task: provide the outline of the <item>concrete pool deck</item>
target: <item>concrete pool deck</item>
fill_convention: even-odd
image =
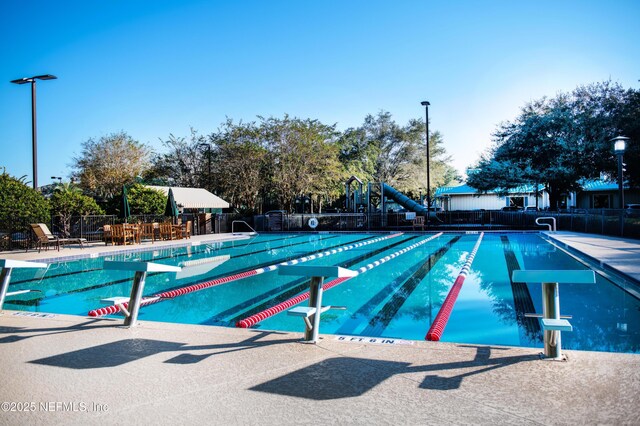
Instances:
[[[182,424],[189,423],[224,424],[463,424],[640,424],[640,355],[565,350],[569,358],[567,363],[538,359],[539,349],[380,339],[350,338],[344,340],[325,334],[317,346],[300,343],[301,333],[287,333],[141,321],[140,327],[122,328],[122,320],[85,318],[76,316],[32,314],[5,310],[0,316],[0,424]],[[634,274],[640,273],[640,242],[572,233],[554,233],[567,244],[582,244],[600,252],[613,268],[620,252],[625,254],[623,265]]]
[[[591,234],[585,234],[560,231],[562,232],[544,232],[550,237],[579,252],[597,262],[602,266],[608,267],[632,278],[640,283],[640,240],[614,237]]]

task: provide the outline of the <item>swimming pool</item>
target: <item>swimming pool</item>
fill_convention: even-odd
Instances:
[[[397,252],[413,248],[325,292],[324,304],[347,306],[345,311],[332,310],[322,314],[321,333],[422,340],[467,257],[479,237],[475,234],[446,233],[436,237],[431,234],[320,233],[316,234],[264,234],[248,240],[137,252],[107,256],[109,260],[150,261],[173,265],[195,264],[178,273],[148,274],[144,295],[152,295],[203,282],[211,282],[235,274],[248,275],[244,278],[141,307],[139,320],[228,326],[308,290],[308,281],[300,277],[285,276],[268,270],[270,265],[320,253],[326,253],[304,263],[311,265],[335,265],[355,270]],[[586,269],[585,264],[535,233],[485,233],[441,340],[459,343],[542,347],[542,333],[537,319],[524,317],[524,313],[542,313],[540,283],[519,284],[510,282],[511,271],[519,269]],[[38,291],[6,298],[5,309],[83,315],[102,306],[101,299],[129,295],[132,278],[131,272],[104,270],[102,258],[53,263],[45,270],[14,270],[9,291],[29,289]],[[597,273],[596,285],[564,285],[560,286],[561,314],[572,315],[573,332],[563,334],[563,347],[569,349],[627,352],[640,352],[640,301],[621,284]],[[261,329],[302,332],[304,322],[283,312],[254,325]],[[256,268],[262,268],[262,274],[249,275]],[[214,256],[217,262],[200,263]]]

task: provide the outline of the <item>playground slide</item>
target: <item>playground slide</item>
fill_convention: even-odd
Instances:
[[[384,194],[387,197],[392,199],[405,208],[410,211],[426,215],[428,209],[419,203],[411,199],[400,192],[394,188],[384,183],[382,183]],[[436,212],[432,211],[430,217],[434,217]]]

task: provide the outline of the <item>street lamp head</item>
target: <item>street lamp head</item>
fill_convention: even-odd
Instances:
[[[421,104],[423,106],[428,106],[431,104],[427,101],[422,101]]]
[[[617,154],[623,154],[625,150],[626,146],[626,141],[630,139],[627,137],[622,136],[618,136],[610,140],[615,143],[614,144],[614,152]]]
[[[53,75],[49,74],[45,74],[47,75],[41,75],[30,77],[21,78],[21,79],[12,80],[11,83],[18,84],[25,84],[30,82],[34,82],[36,80],[48,80],[57,79],[57,77]]]

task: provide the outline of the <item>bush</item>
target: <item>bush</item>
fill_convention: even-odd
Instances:
[[[163,194],[163,192],[136,183],[128,188],[128,198],[132,215],[148,214],[151,215],[159,215],[163,214],[167,201],[167,196]]]
[[[23,178],[19,179],[11,176],[4,171],[0,176],[0,230],[7,233],[20,232],[25,232],[30,230],[29,223],[38,223],[42,222],[47,223],[50,221],[50,209],[49,202],[37,191],[27,185],[23,182]]]
[[[104,211],[98,205],[93,198],[83,195],[80,189],[71,184],[63,184],[57,186],[51,197],[51,206],[53,214],[60,217],[62,224],[64,234],[68,235],[70,231],[70,224],[72,216],[83,216],[91,214],[104,214]]]

